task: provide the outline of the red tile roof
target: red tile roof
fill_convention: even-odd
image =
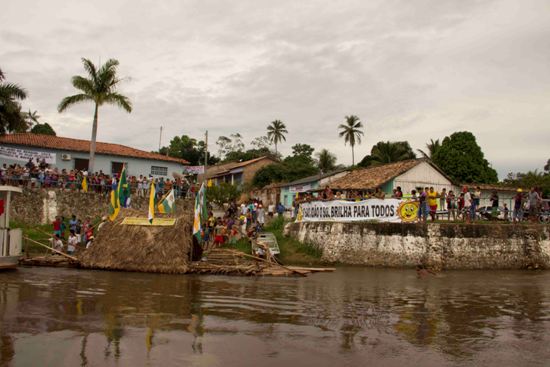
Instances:
[[[90,149],[90,141],[70,138],[30,133],[19,133],[0,136],[0,144],[22,145],[26,146],[59,150],[83,152],[89,153]],[[96,154],[112,155],[144,159],[173,162],[181,164],[188,164],[187,160],[162,155],[141,150],[118,144],[100,142],[96,142]]]
[[[265,159],[273,161],[275,164],[276,160],[268,156],[263,156],[257,158],[241,162],[230,162],[213,166],[207,168],[207,172],[206,177],[211,178],[222,176],[228,174],[232,170],[238,168],[247,166]]]
[[[414,159],[382,165],[372,166],[352,171],[345,176],[334,181],[329,185],[332,189],[351,190],[373,189],[382,185],[392,179],[411,169],[422,162],[424,160]]]

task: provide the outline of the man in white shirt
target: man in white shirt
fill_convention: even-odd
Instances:
[[[473,204],[472,196],[467,187],[463,187],[464,199],[464,214],[467,222],[468,222],[473,219],[474,214],[475,216],[475,206],[471,205]],[[474,212],[472,215],[472,206],[474,208]]]

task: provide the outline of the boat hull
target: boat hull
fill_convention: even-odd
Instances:
[[[0,270],[7,269],[14,269],[17,267],[19,260],[20,256],[0,256]]]

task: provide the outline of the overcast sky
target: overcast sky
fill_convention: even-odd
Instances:
[[[9,81],[18,83],[30,92],[23,109],[37,110],[45,122],[49,122],[60,136],[90,139],[93,106],[88,103],[59,115],[55,108],[63,97],[75,93],[70,83],[71,76],[82,73],[81,56],[97,62],[113,58],[120,60],[119,74],[129,78],[120,85],[120,91],[131,98],[135,110],[130,114],[111,106],[100,109],[98,139],[148,150],[158,149],[159,127],[164,125],[163,144],[175,135],[187,134],[199,139],[208,128],[212,151],[217,137],[240,131],[248,145],[253,138],[265,134],[267,124],[277,118],[286,123],[289,133],[280,150],[287,155],[295,143],[309,143],[317,149],[326,148],[337,154],[339,163],[351,164],[351,149],[337,136],[337,126],[349,114],[358,115],[366,127],[363,143],[355,149],[359,160],[380,140],[408,140],[414,148],[424,148],[426,142],[465,129],[473,132],[487,157],[502,178],[509,171],[542,168],[550,153],[550,0],[447,1],[443,0],[275,1],[179,1],[75,1],[3,0],[0,15],[0,66]]]

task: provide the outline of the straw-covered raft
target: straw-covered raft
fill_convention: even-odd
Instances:
[[[151,226],[125,225],[121,224],[123,217],[143,217],[143,213],[128,209],[121,211],[116,221],[105,223],[98,232],[92,245],[79,256],[80,266],[84,268],[165,273],[187,273],[189,269],[189,257],[192,245],[192,211],[176,215],[176,223],[172,226]]]

